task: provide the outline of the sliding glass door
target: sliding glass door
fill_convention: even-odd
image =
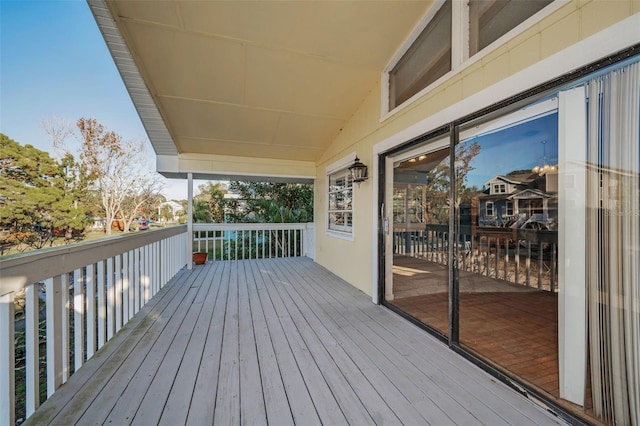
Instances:
[[[611,424],[640,424],[640,63],[636,60],[608,69],[533,100],[523,108],[498,110],[451,127],[454,131],[386,155],[384,204],[393,229],[387,235],[384,303],[416,320],[470,357],[523,384],[529,391],[574,415]]]
[[[449,138],[431,141],[426,144],[395,155],[392,160],[392,178],[387,197],[393,228],[390,237],[392,241],[389,245],[392,259],[386,294],[387,301],[443,335],[448,334],[449,325],[448,312],[449,301],[448,240],[450,173]]]

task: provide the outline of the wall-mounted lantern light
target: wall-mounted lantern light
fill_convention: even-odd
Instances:
[[[355,182],[359,184],[364,181],[368,179],[367,166],[360,162],[359,158],[356,155],[353,165],[349,168],[352,178],[353,182]]]

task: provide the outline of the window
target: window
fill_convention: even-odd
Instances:
[[[486,216],[494,216],[494,206],[493,202],[486,202]]]
[[[472,56],[499,38],[537,12],[552,2],[554,0],[529,0],[525,1],[511,0],[469,0],[469,56]]]
[[[388,85],[383,92],[383,114],[393,110],[451,71],[469,63],[469,59],[517,27],[531,17],[553,2],[559,7],[563,4],[560,0],[471,0],[466,1],[436,0],[433,8],[429,10],[422,23],[414,32],[415,38],[412,43],[403,46],[404,51],[398,53],[385,70],[388,76]],[[551,13],[555,8],[547,8],[547,13]],[[525,27],[521,26],[518,31],[525,31]],[[538,15],[538,20],[542,19],[543,15]],[[511,38],[517,34],[509,34]],[[531,21],[527,26],[536,22]]]
[[[511,201],[507,201],[506,204],[506,216],[513,216],[514,212],[513,207],[513,202]]]
[[[493,187],[493,193],[495,194],[499,194],[506,193],[506,186],[503,182],[502,184],[494,184]]]
[[[389,110],[401,104],[448,72],[452,69],[451,55],[452,11],[451,0],[445,2],[415,41],[389,73]]]
[[[349,169],[344,169],[329,175],[328,214],[328,229],[331,230],[351,234],[353,225],[353,205],[352,201],[353,195],[353,184]]]

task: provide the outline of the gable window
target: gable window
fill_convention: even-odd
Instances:
[[[452,30],[452,9],[451,0],[447,0],[442,5],[435,15],[389,73],[389,109],[392,109],[404,102],[452,69],[451,52],[452,40],[451,36]]]
[[[328,175],[329,184],[328,193],[328,229],[346,234],[352,234],[353,224],[353,184],[349,169],[343,169]]]
[[[554,0],[529,0],[525,1],[517,0],[469,0],[469,56],[472,56],[489,45],[546,6]]]
[[[486,215],[487,217],[494,216],[494,206],[493,202],[486,202]]]
[[[499,194],[506,193],[506,185],[503,183],[499,184],[494,184],[493,189],[493,193],[495,194]]]
[[[386,80],[382,93],[382,112],[383,116],[399,107],[437,81],[453,71],[458,71],[499,45],[498,40],[506,42],[552,13],[569,0],[434,0],[432,8],[427,12],[422,22],[414,31],[411,39],[403,45],[385,69]],[[534,14],[537,18],[529,20]]]

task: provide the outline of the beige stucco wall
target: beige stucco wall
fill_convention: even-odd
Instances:
[[[595,0],[591,1],[573,1],[563,6],[539,22],[481,58],[462,65],[456,73],[405,108],[381,121],[381,86],[378,82],[320,160],[316,170],[316,261],[371,296],[374,277],[374,250],[377,243],[374,232],[374,195],[377,190],[371,179],[355,189],[354,218],[355,229],[353,241],[346,241],[327,234],[327,196],[326,167],[354,150],[364,164],[372,165],[374,158],[373,147],[402,130],[446,108],[461,103],[470,96],[496,84],[511,76],[536,65],[540,61],[566,49],[571,52],[571,46],[635,14],[640,13],[640,0]]]

